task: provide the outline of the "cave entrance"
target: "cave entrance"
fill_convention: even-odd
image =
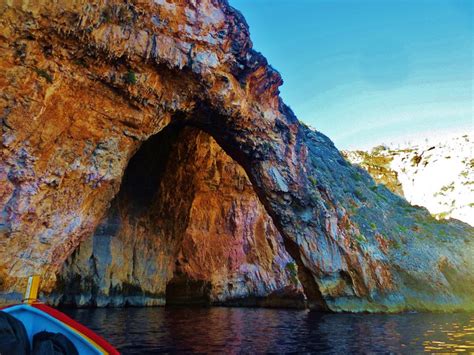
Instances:
[[[312,297],[299,281],[307,274],[298,266],[302,262],[288,253],[299,256],[296,248],[291,248],[284,241],[256,194],[245,172],[216,142],[211,136],[199,129],[175,124],[167,127],[144,142],[129,162],[125,172],[120,190],[92,237],[81,245],[68,260],[60,274],[60,284],[73,292],[61,302],[83,306],[166,305],[232,305],[305,307],[307,303],[305,292]]]

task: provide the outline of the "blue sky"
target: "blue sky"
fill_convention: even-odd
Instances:
[[[384,142],[396,141],[403,137],[429,135],[433,131],[473,130],[473,37],[473,0],[230,0],[231,5],[243,13],[249,24],[254,48],[264,54],[272,65],[282,74],[285,83],[281,88],[281,95],[300,119],[326,134],[341,148],[366,148]]]

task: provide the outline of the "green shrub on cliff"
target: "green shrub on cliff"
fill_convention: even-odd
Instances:
[[[35,72],[40,76],[44,78],[45,78],[48,83],[52,83],[53,82],[53,78],[52,77],[46,70],[38,68],[34,68]]]
[[[296,285],[298,284],[297,271],[297,267],[295,262],[288,262],[285,266],[285,270],[290,273],[290,278],[293,284]]]
[[[365,243],[367,242],[367,238],[362,234],[357,234],[355,237],[356,241],[360,244]]]
[[[314,176],[310,176],[309,179],[313,186],[316,187],[317,185],[317,180]]]
[[[137,83],[136,73],[133,70],[129,69],[127,73],[124,75],[124,79],[125,83],[133,85]]]

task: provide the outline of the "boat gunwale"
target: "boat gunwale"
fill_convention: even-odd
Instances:
[[[47,316],[48,320],[55,322],[61,327],[66,327],[74,334],[81,338],[85,343],[89,344],[100,353],[105,354],[117,355],[120,354],[110,343],[90,329],[61,312],[42,303],[36,302],[32,303],[16,304],[0,307],[0,311],[4,311],[8,313],[12,313],[16,310],[25,310],[28,312],[35,313],[40,316]]]

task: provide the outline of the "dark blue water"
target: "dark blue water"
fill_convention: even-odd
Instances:
[[[64,310],[69,315],[106,338],[124,354],[141,354],[163,352],[196,353],[261,353],[316,352],[340,354],[351,353],[410,353],[426,351],[433,352],[474,352],[474,314],[412,314],[390,315],[346,314],[323,314],[309,311],[293,310],[246,308],[124,308],[126,309]]]

